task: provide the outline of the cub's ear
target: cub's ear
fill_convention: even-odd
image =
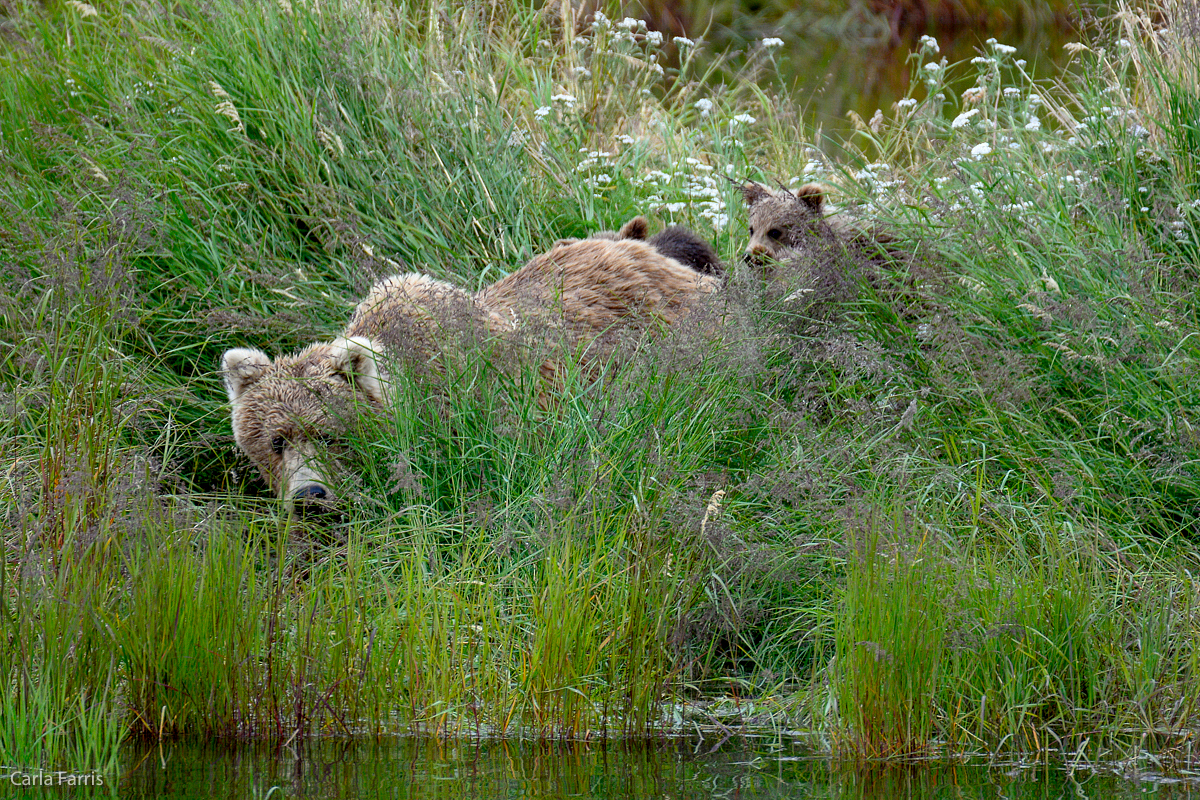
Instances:
[[[334,365],[334,369],[341,374],[371,401],[383,406],[387,400],[388,376],[380,361],[382,351],[381,347],[371,340],[364,337],[339,337],[330,344],[330,357]]]
[[[230,402],[236,402],[246,389],[260,378],[265,370],[271,366],[271,359],[264,353],[258,350],[243,348],[233,348],[225,352],[221,359],[221,371]]]
[[[636,216],[624,224],[620,229],[618,233],[619,239],[645,240],[648,234],[648,220],[643,216]]]
[[[825,204],[826,196],[825,188],[819,184],[815,183],[810,183],[800,186],[795,192],[796,198],[807,205],[814,211],[819,213],[822,212]]]
[[[759,201],[770,194],[769,190],[762,185],[756,182],[748,182],[742,185],[743,196],[746,204],[749,207],[754,205]]]

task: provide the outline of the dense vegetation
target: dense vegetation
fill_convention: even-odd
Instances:
[[[326,732],[589,737],[722,725],[816,731],[835,753],[884,758],[970,750],[1190,759],[1200,688],[1196,531],[1200,333],[1196,297],[1200,82],[1194,10],[1124,11],[1078,55],[1060,86],[1035,86],[1007,46],[992,41],[973,63],[945,65],[928,38],[913,55],[911,96],[862,123],[842,162],[824,157],[787,98],[735,75],[701,74],[703,46],[623,23],[497,4],[328,2],[8,3],[0,41],[0,465],[4,560],[0,578],[0,764],[108,768],[123,736],[208,735],[278,739]],[[415,268],[475,289],[564,237],[617,226],[638,212],[710,235],[733,267],[721,337],[684,329],[645,344],[598,385],[575,379],[548,409],[539,405],[537,377],[482,349],[437,378],[411,378],[392,414],[364,423],[337,452],[345,514],[325,527],[293,525],[234,448],[216,359],[230,345],[285,351],[335,333],[375,277]],[[739,268],[746,230],[738,186],[725,178],[835,185],[849,214],[892,235],[889,258],[850,249],[821,265],[856,282],[781,299]]]

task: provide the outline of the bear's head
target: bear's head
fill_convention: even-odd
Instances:
[[[235,347],[225,352],[221,360],[222,374],[232,408],[232,425],[236,443],[260,470],[267,482],[299,517],[330,507],[335,495],[322,468],[327,443],[337,440],[353,423],[355,416],[365,408],[382,408],[387,402],[388,379],[375,344],[365,337],[341,337],[331,342],[312,345],[296,354],[271,360],[263,351]]]
[[[769,189],[752,181],[742,187],[744,199],[747,204],[750,240],[744,252],[745,263],[759,269],[767,279],[773,276],[773,264],[802,257],[818,257],[828,250],[829,244],[836,239],[834,230],[826,219],[827,212],[825,190],[818,184],[805,184],[794,191]]]

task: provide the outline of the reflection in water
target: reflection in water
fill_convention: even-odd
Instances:
[[[1062,769],[1024,764],[872,767],[854,769],[814,757],[798,743],[768,743],[758,740],[667,741],[598,745],[511,742],[447,743],[424,739],[396,739],[377,742],[324,740],[293,747],[274,748],[251,745],[223,746],[174,743],[127,750],[118,796],[130,798],[241,798],[260,797],[291,798],[637,798],[828,798],[835,800],[955,798],[1086,798],[1090,800],[1141,796],[1152,785],[1078,771],[1072,776]],[[1171,800],[1196,787],[1185,784],[1154,784],[1156,797]]]

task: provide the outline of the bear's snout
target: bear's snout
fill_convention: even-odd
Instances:
[[[761,245],[748,247],[744,252],[743,259],[745,266],[752,269],[762,280],[770,280],[774,274],[777,263],[777,255],[773,250]]]
[[[321,484],[311,483],[300,487],[292,493],[292,504],[295,515],[302,518],[314,516],[328,511],[331,507],[331,493]]]

